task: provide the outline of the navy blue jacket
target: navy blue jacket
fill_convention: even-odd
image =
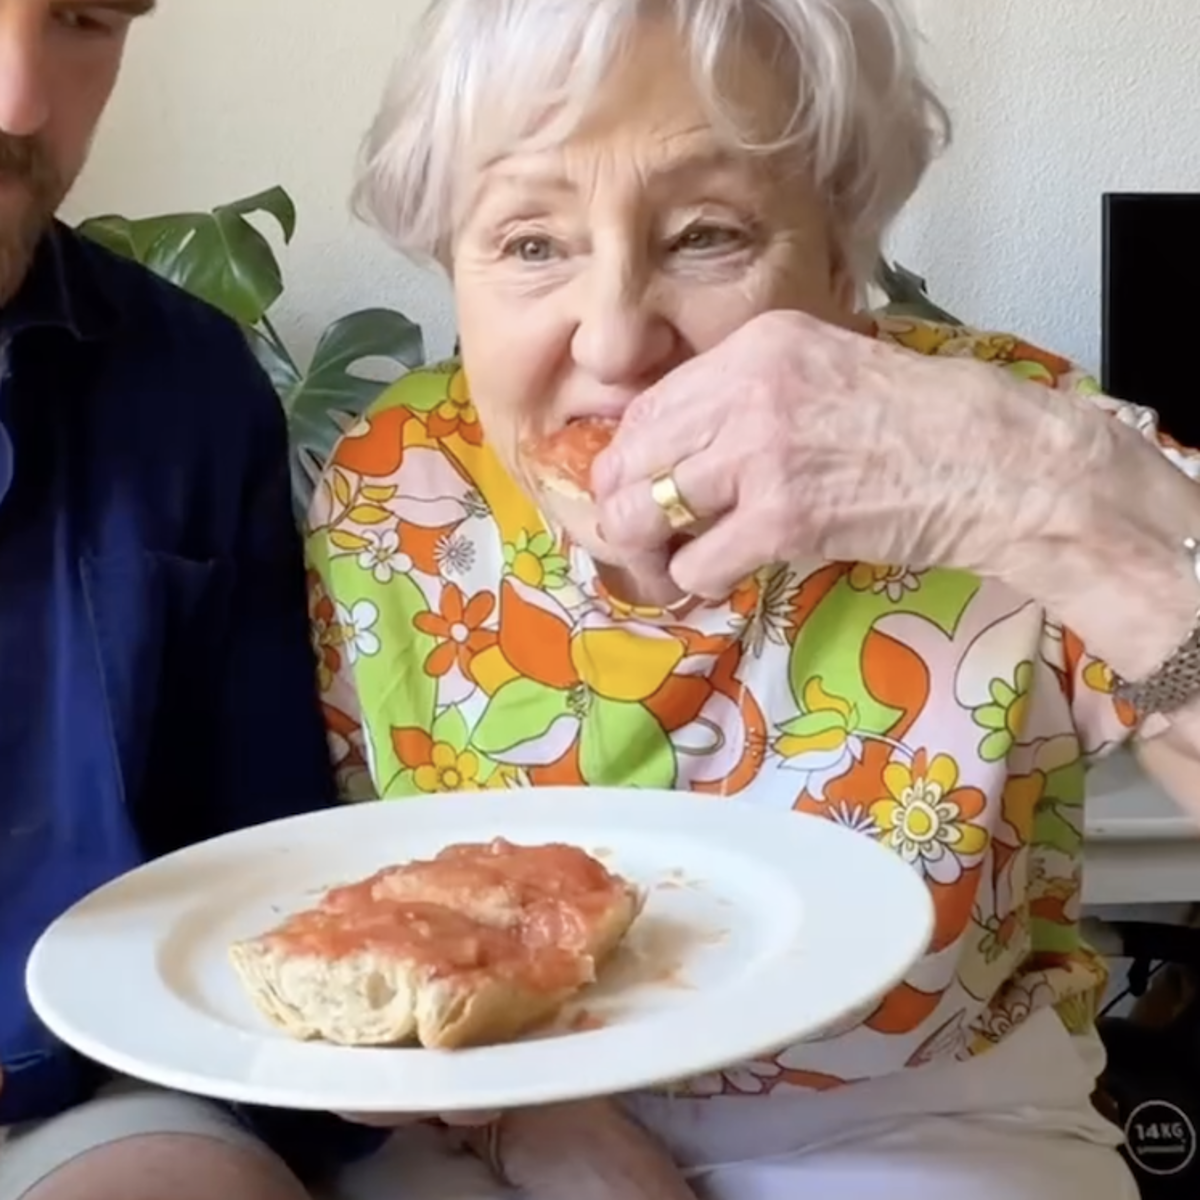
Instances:
[[[58,1043],[31,1014],[23,989],[23,967],[34,941],[51,920],[94,887],[156,856],[220,833],[335,803],[308,634],[301,548],[290,501],[285,422],[278,399],[234,323],[143,269],[105,252],[59,224],[44,240],[23,289],[0,313],[0,828],[0,1125],[54,1114],[89,1097],[103,1074]],[[301,1171],[365,1138],[356,1128],[323,1115],[245,1112]]]

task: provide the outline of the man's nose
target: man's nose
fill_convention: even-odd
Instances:
[[[601,384],[608,386],[644,387],[653,382],[673,364],[678,337],[674,328],[658,309],[648,282],[635,270],[607,269],[595,263],[581,289],[572,352],[576,363]]]
[[[49,115],[48,63],[46,57],[44,18],[32,12],[40,6],[0,0],[0,132],[13,136],[28,136],[39,132],[47,122]]]

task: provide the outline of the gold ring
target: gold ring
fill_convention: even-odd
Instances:
[[[654,477],[651,486],[651,497],[663,512],[671,528],[677,531],[685,529],[697,522],[698,518],[683,498],[676,483],[672,472],[668,470]]]

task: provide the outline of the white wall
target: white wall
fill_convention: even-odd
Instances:
[[[154,212],[203,209],[282,183],[298,207],[298,230],[293,244],[281,253],[288,288],[279,308],[281,329],[303,349],[330,321],[356,308],[380,304],[400,309],[423,326],[431,353],[447,353],[453,345],[453,322],[444,282],[410,267],[349,215],[348,194],[358,142],[375,109],[393,53],[423,6],[423,0],[160,0],[158,13],[138,27],[130,45],[125,72],[98,139],[93,157],[64,214],[69,218],[111,210],[137,216]]]
[[[1110,190],[1200,190],[1200,0],[914,0],[928,41],[929,63],[957,120],[957,143],[930,176],[895,238],[895,253],[929,279],[932,291],[968,320],[1033,336],[1094,369],[1099,365],[1101,193]]]
[[[1200,190],[1200,0],[913,0],[927,34],[931,64],[957,116],[957,144],[925,186],[894,240],[897,255],[929,277],[936,294],[972,321],[1017,329],[1093,366],[1098,362],[1100,192],[1115,188]],[[397,306],[424,325],[433,353],[445,352],[453,341],[453,324],[444,284],[412,270],[349,220],[345,198],[358,138],[373,109],[392,52],[423,0],[161,0],[161,13],[138,32],[124,79],[89,169],[68,209],[69,216],[114,209],[131,213],[210,205],[280,182],[288,187],[299,205],[300,230],[284,261],[290,288],[281,314],[286,332],[307,344],[329,320],[355,307],[380,303]]]

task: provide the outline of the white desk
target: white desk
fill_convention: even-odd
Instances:
[[[1172,800],[1145,776],[1130,753],[1122,752],[1099,764],[1089,775],[1085,845],[1084,901],[1089,907],[1200,902],[1200,821],[1184,816]]]

